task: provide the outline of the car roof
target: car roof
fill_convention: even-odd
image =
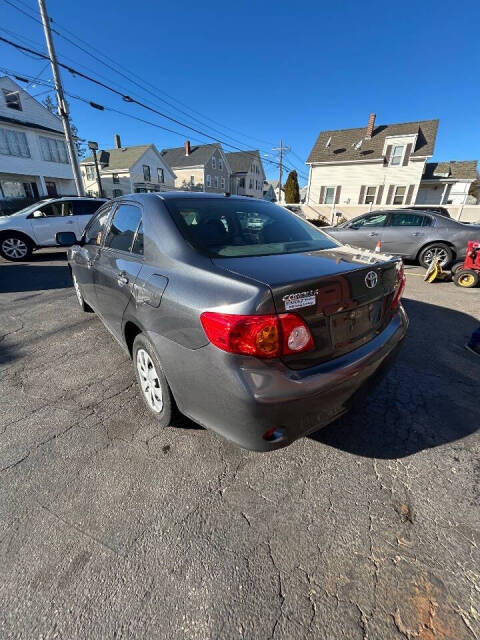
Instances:
[[[134,194],[137,195],[154,195],[164,200],[177,199],[185,199],[187,200],[192,198],[211,199],[226,199],[224,198],[239,200],[247,200],[251,201],[256,199],[244,196],[221,194],[215,193],[183,191],[174,191],[170,192],[160,192],[152,194]]]

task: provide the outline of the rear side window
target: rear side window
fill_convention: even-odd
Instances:
[[[105,241],[105,247],[121,251],[130,252],[135,234],[141,220],[141,210],[136,206],[128,204],[121,204],[114,214],[112,222]]]
[[[424,219],[424,216],[416,214],[404,213],[392,213],[390,219],[389,226],[398,227],[410,226],[421,227]]]
[[[259,255],[271,255],[328,249],[339,246],[337,242],[324,233],[283,208],[265,201],[251,199],[247,200],[223,198],[178,198],[165,200],[165,203],[178,228],[186,240],[197,249],[214,257],[243,257]]]
[[[88,200],[79,200],[71,202],[72,208],[72,215],[92,215],[99,209],[102,204],[102,201]]]
[[[428,215],[424,215],[423,218],[423,222],[422,226],[425,227],[433,226],[432,225],[433,221],[432,217]]]
[[[97,213],[97,214],[88,224],[84,233],[84,245],[95,245],[99,246],[101,242],[112,206],[110,204]]]

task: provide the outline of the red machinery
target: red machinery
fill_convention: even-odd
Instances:
[[[467,245],[467,250],[465,259],[463,264],[455,265],[452,270],[454,283],[458,286],[466,288],[471,288],[478,285],[480,278],[480,242],[469,241]]]

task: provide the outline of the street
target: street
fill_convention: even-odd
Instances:
[[[422,269],[409,265],[404,303],[411,322],[406,342],[396,365],[362,408],[323,430],[274,453],[262,454],[239,449],[187,419],[160,431],[145,410],[136,385],[132,364],[96,316],[79,311],[63,251],[37,252],[30,263],[0,263],[0,635],[1,639],[174,638],[357,640],[458,640],[480,638],[480,473],[479,358],[463,347],[480,320],[480,289],[461,290],[450,283],[425,284]]]

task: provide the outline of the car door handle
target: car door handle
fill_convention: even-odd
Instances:
[[[380,235],[376,232],[370,232],[368,235],[371,237],[377,236]]]
[[[425,234],[421,232],[415,232],[411,234],[415,237],[422,236]]]
[[[118,274],[117,275],[117,282],[120,287],[122,287],[128,284],[129,281],[127,275],[126,277],[126,273],[122,271]]]

